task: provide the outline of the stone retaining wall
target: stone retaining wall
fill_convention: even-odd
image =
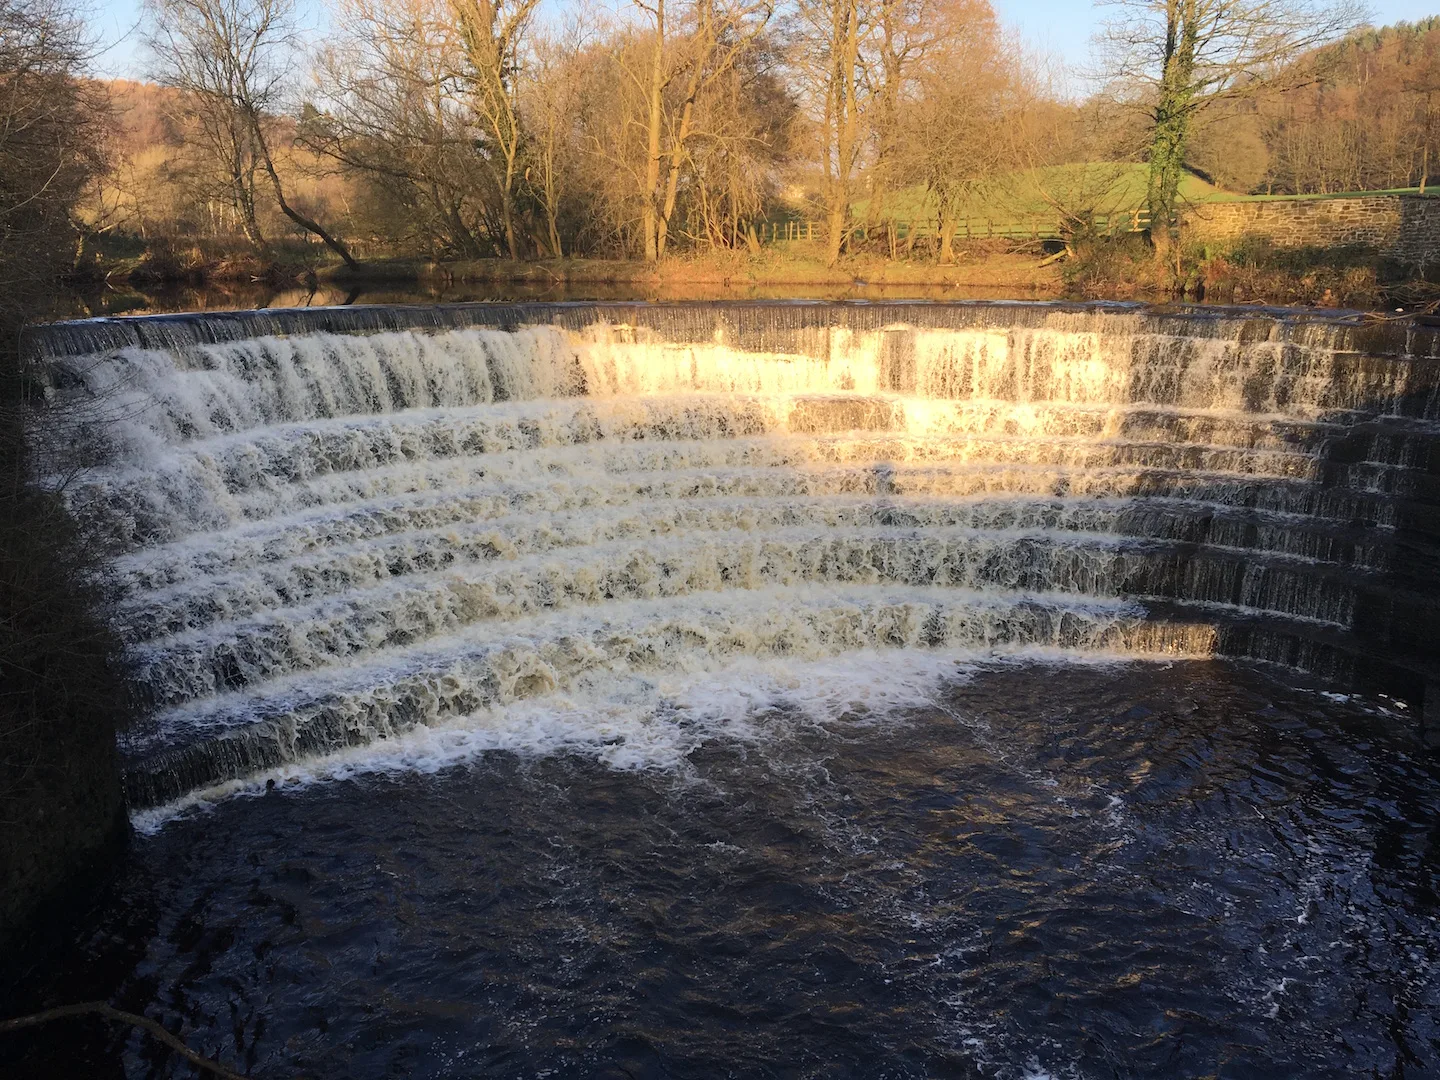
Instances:
[[[1413,195],[1377,195],[1340,198],[1302,198],[1201,204],[1185,212],[1182,225],[1187,235],[1202,241],[1234,241],[1246,237],[1263,237],[1282,247],[1332,247],[1360,245],[1376,249],[1383,256],[1410,266],[1423,266],[1440,261],[1440,197]]]

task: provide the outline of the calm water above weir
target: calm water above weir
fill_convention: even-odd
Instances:
[[[1440,332],[1420,327],[1269,311],[1111,305],[871,303],[382,305],[104,320],[56,326],[34,338],[52,373],[54,411],[33,456],[94,534],[112,545],[116,627],[151,720],[123,742],[137,850],[100,923],[27,997],[114,997],[261,1077],[322,1076],[1435,1076],[1440,1070],[1437,975],[1440,761],[1427,749],[1440,709]],[[129,1037],[48,1032],[28,1044],[26,1068],[107,1057],[124,1076],[180,1076],[169,1057]]]
[[[43,984],[48,999],[106,998],[155,1017],[254,1078],[802,1076],[809,1077],[1436,1077],[1440,1060],[1440,762],[1411,739],[1409,722],[1257,670],[1220,662],[912,665],[868,660],[847,671],[813,672],[812,692],[753,715],[746,739],[705,742],[675,768],[620,772],[583,757],[495,754],[436,772],[393,770],[232,800],[138,842],[134,867],[105,905],[102,919]],[[9,1077],[191,1075],[141,1039],[81,1024],[34,1038]],[[929,701],[884,714],[836,705],[861,678],[905,683]]]
[[[64,301],[61,316],[66,318],[364,304],[394,305],[479,302],[682,301],[740,301],[801,299],[824,300],[862,300],[913,299],[937,301],[1011,299],[1017,297],[1016,289],[968,286],[878,285],[857,281],[849,285],[739,285],[730,287],[711,283],[534,283],[372,284],[350,287],[326,284],[315,287],[278,288],[242,283],[144,290],[127,287],[75,291]]]

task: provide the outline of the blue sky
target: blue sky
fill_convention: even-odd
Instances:
[[[1007,24],[1018,29],[1031,44],[1062,58],[1069,64],[1079,66],[1088,60],[1090,40],[1100,22],[1107,14],[1106,8],[1083,0],[992,0],[995,10]],[[1414,20],[1431,15],[1440,15],[1440,0],[1369,0],[1367,5],[1375,25]]]
[[[1106,10],[1083,0],[992,0],[1003,20],[1020,31],[1032,45],[1073,65],[1082,66],[1088,57],[1090,39]],[[94,27],[110,48],[97,64],[105,74],[139,77],[143,73],[136,58],[136,46],[132,29],[139,18],[140,0],[92,0],[95,4]],[[1440,15],[1440,0],[1370,0],[1369,6],[1376,24],[1406,20],[1411,21],[1429,15]],[[301,0],[302,4],[312,5],[318,13],[319,0]]]

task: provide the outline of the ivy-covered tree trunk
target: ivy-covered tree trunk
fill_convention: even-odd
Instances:
[[[1167,0],[1167,27],[1163,72],[1153,113],[1153,126],[1150,146],[1147,203],[1151,221],[1151,235],[1157,249],[1167,249],[1177,223],[1178,190],[1183,173],[1195,102],[1195,60],[1199,29],[1198,0]]]

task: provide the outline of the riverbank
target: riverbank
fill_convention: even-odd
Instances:
[[[1041,252],[993,245],[958,251],[954,265],[859,254],[827,267],[820,244],[797,243],[765,249],[760,253],[718,251],[668,258],[658,263],[620,259],[585,258],[520,261],[501,259],[446,260],[385,256],[363,259],[357,268],[347,267],[323,248],[291,243],[276,246],[265,256],[209,242],[180,245],[162,241],[137,250],[132,245],[96,251],[75,276],[77,280],[138,287],[179,285],[262,283],[278,286],[308,282],[360,285],[402,284],[428,286],[498,283],[540,287],[584,284],[666,288],[704,285],[726,288],[754,286],[832,287],[904,285],[944,288],[985,287],[1032,293],[1058,293],[1064,285],[1060,274]]]
[[[828,267],[819,244],[795,242],[764,247],[759,253],[716,251],[669,258],[657,263],[621,259],[441,260],[380,255],[348,268],[323,249],[293,242],[276,246],[266,258],[207,242],[181,248],[162,242],[140,250],[98,252],[76,277],[74,314],[91,315],[145,311],[290,305],[520,299],[550,300],[853,299],[1138,299],[1379,309],[1432,303],[1440,289],[1364,249],[1279,249],[1249,241],[1222,248],[1183,245],[1163,262],[1142,235],[1080,241],[1058,258],[1041,245],[982,240],[959,248],[953,265],[860,252]]]
[[[559,286],[622,284],[660,289],[682,289],[692,286],[735,288],[787,286],[836,288],[906,286],[948,289],[974,288],[1003,289],[1030,295],[1060,295],[1065,285],[1055,265],[1045,265],[1043,257],[1032,252],[982,251],[962,253],[951,266],[858,255],[827,267],[820,251],[767,251],[758,256],[727,252],[667,259],[655,264],[630,260],[584,259],[519,262],[497,259],[426,263],[418,260],[382,260],[363,264],[358,272],[342,266],[329,267],[325,276],[337,282],[497,283]],[[819,246],[795,244],[796,248]]]
[[[71,281],[68,304],[51,319],[168,311],[375,303],[467,302],[497,300],[593,301],[638,299],[656,301],[802,299],[835,300],[932,299],[1052,299],[1067,295],[1064,277],[1037,252],[967,250],[954,266],[858,256],[828,268],[819,253],[767,250],[758,255],[721,252],[667,259],[658,264],[614,259],[515,261],[496,259],[443,261],[397,257],[366,258],[355,271],[315,249],[279,249],[270,261],[195,244],[181,253],[170,249],[99,256]]]

